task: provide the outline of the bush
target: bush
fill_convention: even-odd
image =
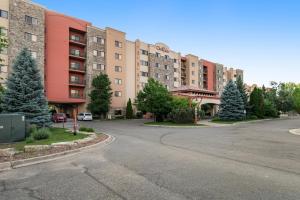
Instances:
[[[250,115],[249,117],[248,115],[246,119],[251,120],[257,120],[259,118],[255,115]]]
[[[193,109],[188,108],[186,109],[174,109],[169,115],[169,119],[174,122],[177,123],[192,123],[194,119],[194,113]]]
[[[37,126],[35,124],[31,124],[30,126],[29,124],[29,133],[32,134],[37,131]]]
[[[28,137],[27,136],[26,141],[27,144],[32,143],[34,142],[34,138],[31,136],[32,137]]]
[[[39,140],[48,139],[51,133],[49,129],[47,128],[41,128],[39,129],[32,134],[32,135],[35,140]]]
[[[274,103],[269,100],[266,99],[264,102],[264,108],[265,116],[268,117],[274,117],[274,118],[278,117],[278,112]]]
[[[80,127],[79,131],[88,132],[94,132],[94,129],[93,128],[81,127]]]

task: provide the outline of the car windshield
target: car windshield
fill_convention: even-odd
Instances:
[[[58,113],[57,116],[64,117],[66,115],[63,113]]]
[[[91,116],[91,114],[87,113],[86,112],[85,116]]]

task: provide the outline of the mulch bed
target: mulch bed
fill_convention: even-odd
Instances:
[[[33,152],[19,152],[15,154],[11,157],[7,157],[1,156],[0,159],[0,163],[3,162],[13,161],[18,160],[25,159],[42,156],[58,153],[70,150],[78,149],[83,147],[95,144],[100,142],[108,138],[108,135],[104,134],[100,134],[102,135],[98,135],[98,136],[96,139],[86,142],[75,145],[66,145],[56,146],[46,150],[42,150]]]

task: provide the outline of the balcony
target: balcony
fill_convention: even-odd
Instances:
[[[85,96],[82,94],[75,94],[77,93],[73,94],[70,93],[69,96],[69,98],[81,99],[85,99]]]
[[[70,37],[69,42],[74,45],[82,47],[85,47],[86,45],[86,41],[82,39],[75,39]]]
[[[77,87],[85,87],[86,82],[84,81],[86,80],[69,80],[69,85]]]
[[[86,54],[82,52],[78,53],[72,51],[71,50],[69,55],[70,57],[75,59],[86,60]]]
[[[77,65],[73,66],[75,65],[71,65],[70,64],[69,71],[74,72],[81,73],[85,73],[86,71],[86,67],[84,66],[75,66]]]

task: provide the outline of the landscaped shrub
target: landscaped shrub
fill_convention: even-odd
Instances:
[[[249,120],[257,120],[259,118],[255,115],[250,115],[249,117],[248,115],[246,119]]]
[[[266,117],[273,117],[275,118],[279,116],[278,113],[278,112],[274,103],[271,101],[267,99],[265,99],[264,102],[264,113]]]
[[[174,122],[177,123],[192,123],[194,119],[194,110],[189,108],[185,109],[174,109],[169,115],[169,119]]]
[[[30,126],[29,124],[29,133],[32,134],[37,131],[37,126],[35,124],[31,124]]]
[[[26,143],[29,144],[34,142],[34,138],[31,136],[26,138]]]
[[[47,128],[41,128],[39,129],[32,134],[33,138],[36,140],[40,140],[47,139],[49,138],[51,133],[49,129]]]
[[[83,126],[81,127],[80,127],[79,131],[88,132],[94,132],[94,129],[92,128],[88,128]]]

